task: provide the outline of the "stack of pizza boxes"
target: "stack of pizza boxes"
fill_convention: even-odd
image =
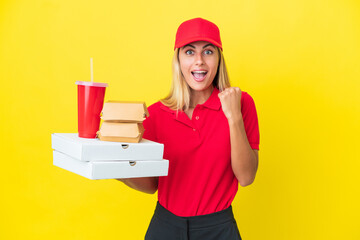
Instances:
[[[155,142],[142,138],[144,132],[144,128],[142,123],[148,113],[145,103],[133,102],[108,102],[104,104],[102,115],[103,122],[98,133],[98,138],[91,139],[78,137],[77,133],[52,133],[53,163],[54,165],[87,178],[92,179],[109,179],[166,176],[168,175],[169,160],[163,159],[164,148],[163,144]]]
[[[142,123],[149,114],[147,110],[146,104],[143,102],[130,102],[110,101],[105,103],[102,112],[102,117],[103,122],[99,131],[98,132],[98,137],[101,141],[124,142],[139,143],[141,140],[144,132],[144,128]]]

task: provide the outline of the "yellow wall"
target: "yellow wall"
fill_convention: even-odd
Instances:
[[[90,81],[89,58],[94,57],[94,80],[110,84],[104,100],[143,100],[150,105],[165,95],[170,87],[171,75],[171,60],[176,29],[182,21],[195,17],[203,17],[216,23],[221,31],[225,56],[232,83],[253,96],[257,107],[261,134],[259,170],[254,184],[244,188],[240,187],[233,204],[235,214],[242,237],[247,240],[360,239],[359,221],[360,209],[359,153],[358,148],[360,132],[360,2],[353,0],[328,0],[258,1],[254,0],[210,1],[145,1],[2,0],[0,4],[0,33],[1,175],[1,210],[0,239],[143,239],[156,203],[156,196],[137,192],[114,180],[89,180],[56,167],[52,165],[51,132],[77,132],[77,104],[75,80]]]

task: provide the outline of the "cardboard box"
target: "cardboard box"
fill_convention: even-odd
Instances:
[[[142,123],[116,123],[112,122],[104,121],[101,126],[100,130],[98,132],[98,136],[101,141],[124,142],[135,143],[139,143],[142,139],[143,134],[144,132],[144,128]]]
[[[140,102],[120,101],[109,101],[105,103],[102,110],[102,114],[101,118],[105,121],[120,122],[137,122],[141,123],[145,120],[146,116],[150,116],[149,115],[145,102]]]
[[[167,160],[149,161],[136,161],[132,162],[128,161],[117,161],[85,162],[79,161],[55,150],[53,152],[53,163],[54,165],[69,171],[90,179],[108,179],[125,178],[146,177],[163,176],[167,176],[168,173],[169,161]]]
[[[77,133],[53,133],[51,136],[52,148],[80,161],[98,161],[121,160],[129,161],[130,160],[156,160],[163,159],[164,145],[162,144],[145,139],[143,139],[138,143],[129,143],[113,142],[101,141],[98,139],[79,138]]]

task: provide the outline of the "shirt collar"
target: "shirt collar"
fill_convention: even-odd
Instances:
[[[201,104],[199,104],[199,106],[203,106],[214,110],[219,110],[221,106],[221,103],[219,97],[218,98],[219,91],[217,87],[214,87],[212,94],[210,96],[205,103]]]

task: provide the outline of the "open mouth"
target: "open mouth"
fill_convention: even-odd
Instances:
[[[191,72],[195,80],[200,81],[204,80],[207,74],[207,71],[193,71]]]

